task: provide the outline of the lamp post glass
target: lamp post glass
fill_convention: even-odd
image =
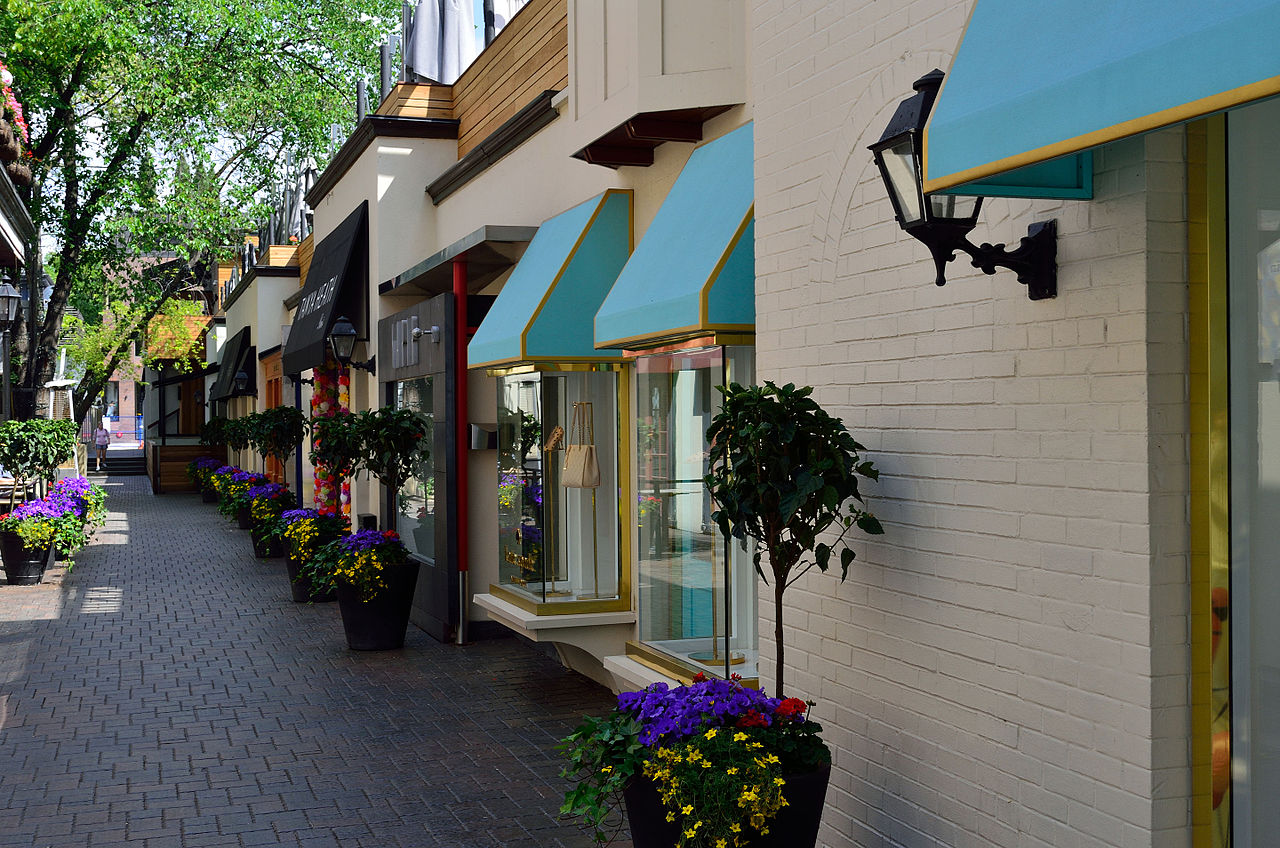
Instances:
[[[329,334],[329,341],[331,345],[336,359],[344,366],[350,364],[353,355],[357,334],[353,324],[343,315],[336,320]]]

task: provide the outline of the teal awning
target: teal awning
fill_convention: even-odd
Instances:
[[[754,243],[753,126],[748,124],[694,150],[637,247],[595,317],[595,337],[597,346],[635,348],[718,331],[754,331]]]
[[[591,319],[626,261],[631,248],[632,228],[632,191],[611,189],[542,223],[469,344],[467,365],[471,368],[496,368],[536,361],[572,362],[617,359],[622,352],[595,349]]]
[[[1084,151],[1101,144],[1280,93],[1280,56],[1275,47],[1280,27],[1280,0],[1034,0],[976,0],[960,47],[937,100],[925,136],[925,191],[938,192]],[[1076,166],[1070,159],[1056,167],[1065,172]],[[1021,196],[1040,196],[1028,192],[1025,179]]]

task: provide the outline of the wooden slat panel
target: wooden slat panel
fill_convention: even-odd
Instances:
[[[314,255],[314,234],[309,234],[298,246],[298,262],[300,270],[299,279],[299,287],[301,288],[305,283]]]
[[[294,266],[298,264],[297,256],[298,250],[298,245],[270,245],[264,254],[259,257],[259,264],[281,267]]]
[[[424,84],[402,83],[395,86],[392,91],[378,109],[376,114],[409,117],[449,119],[453,117],[453,98],[451,86]]]
[[[453,116],[459,120],[459,158],[463,157],[490,133],[522,108],[541,91],[566,87],[568,72],[567,31],[567,0],[532,0],[453,86]]]

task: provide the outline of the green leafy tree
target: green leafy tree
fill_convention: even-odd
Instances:
[[[171,298],[192,296],[210,262],[226,256],[237,235],[261,219],[284,163],[324,155],[332,123],[350,125],[355,79],[371,77],[378,43],[394,26],[401,5],[393,0],[173,0],[161,4],[129,0],[9,0],[0,6],[0,42],[31,124],[31,152],[38,176],[28,198],[36,224],[60,246],[49,264],[54,282],[46,310],[35,310],[18,336],[22,414],[29,417],[35,389],[53,376],[65,309],[74,304],[89,323],[97,323],[108,302],[127,301],[133,310],[115,315],[113,342],[101,335],[102,365],[86,373],[72,394],[78,418],[100,392],[103,383]],[[39,256],[29,256],[27,285],[40,295]]]
[[[767,383],[762,387],[720,386],[725,401],[706,432],[710,446],[709,471],[704,480],[717,507],[711,516],[725,537],[737,539],[745,548],[749,539],[757,543],[752,562],[763,580],[773,583],[776,649],[775,694],[784,693],[783,601],[785,590],[814,566],[827,571],[833,551],[839,548],[842,582],[856,555],[845,540],[853,526],[871,535],[884,533],[881,523],[863,507],[858,478],[879,479],[873,463],[860,458],[865,448],[854,439],[840,419],[831,416],[810,397],[813,388]],[[833,528],[839,531],[831,542],[819,541],[820,535]],[[767,553],[771,575],[766,575],[760,562]]]

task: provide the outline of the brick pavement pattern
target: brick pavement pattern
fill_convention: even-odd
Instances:
[[[282,560],[254,560],[247,535],[190,495],[152,496],[145,477],[108,478],[110,520],[68,575],[56,568],[51,583],[35,587],[0,586],[0,846],[195,848],[199,846],[587,846],[585,833],[555,817],[563,788],[554,744],[586,713],[600,713],[613,703],[609,693],[516,638],[485,640],[463,648],[439,644],[412,626],[403,652],[359,653],[347,650],[336,605],[292,604]]]

